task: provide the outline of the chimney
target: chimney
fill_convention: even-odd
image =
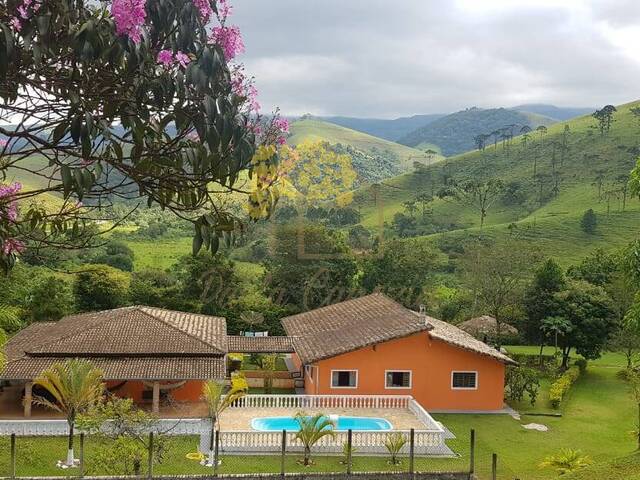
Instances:
[[[426,310],[424,305],[422,303],[419,308],[419,311],[420,317],[422,321],[425,325],[427,325],[426,314]]]

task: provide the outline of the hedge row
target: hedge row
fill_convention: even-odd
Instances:
[[[556,381],[551,384],[549,391],[549,396],[552,407],[558,409],[563,399],[573,384],[580,376],[581,370],[578,366],[572,366],[563,373]]]

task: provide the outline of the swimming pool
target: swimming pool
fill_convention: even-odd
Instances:
[[[337,416],[331,415],[329,417],[336,425],[335,429],[342,431],[350,430],[369,431],[373,431],[392,430],[392,425],[388,420],[381,418],[371,417]],[[265,417],[252,419],[251,426],[254,430],[263,431],[280,431],[284,430],[291,431],[298,431],[300,427],[298,422],[294,417],[288,416],[283,417]]]

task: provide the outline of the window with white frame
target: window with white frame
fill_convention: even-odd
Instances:
[[[399,370],[397,371],[385,371],[385,388],[390,389],[396,389],[411,388],[412,384],[412,371],[403,371]]]
[[[468,390],[472,390],[477,388],[477,372],[457,372],[453,371],[452,374],[452,389]]]
[[[332,370],[331,375],[331,388],[357,388],[358,371],[356,370]]]

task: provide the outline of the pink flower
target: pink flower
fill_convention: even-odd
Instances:
[[[15,17],[12,17],[9,23],[13,27],[15,31],[20,32],[22,28],[22,24],[19,18]]]
[[[228,27],[224,26],[213,27],[213,29],[209,39],[214,43],[222,48],[226,60],[229,61],[245,51],[245,48],[240,30],[238,26],[232,26]]]
[[[276,139],[276,144],[281,146],[282,145],[286,144],[286,138],[282,136],[278,136]]]
[[[22,253],[25,249],[25,244],[19,240],[11,238],[9,238],[3,241],[2,250],[5,256],[15,253],[17,254]]]
[[[8,141],[4,139],[0,139],[0,148],[4,148],[8,143]]]
[[[145,6],[146,0],[113,0],[111,7],[111,13],[114,19],[117,34],[127,36],[135,43],[139,43],[141,38],[141,28],[145,21],[146,17],[146,13]]]
[[[261,107],[261,106],[257,99],[258,93],[257,88],[253,85],[249,85],[247,89],[246,95],[249,106],[249,110],[258,113]]]
[[[189,56],[183,52],[179,51],[175,54],[175,61],[178,62],[184,69],[189,64],[191,60]]]
[[[156,59],[158,64],[160,64],[167,68],[171,66],[173,62],[173,56],[172,51],[164,49],[166,50],[161,50],[158,54]]]
[[[21,190],[22,186],[21,184],[16,182],[12,184],[0,184],[0,217],[4,216],[7,220],[14,221],[17,219],[18,209],[17,203],[14,197]]]
[[[219,0],[218,3],[218,15],[221,21],[224,22],[228,16],[232,13],[232,7],[228,2],[227,0]]]
[[[192,0],[194,5],[196,6],[204,23],[208,22],[213,12],[209,0]]]
[[[290,128],[289,122],[286,118],[278,117],[273,121],[273,126],[281,132],[284,133],[288,133],[289,131],[289,126]]]

